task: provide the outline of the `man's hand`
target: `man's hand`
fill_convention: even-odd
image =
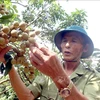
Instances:
[[[45,47],[40,48],[37,46],[30,46],[30,51],[31,49],[30,54],[30,59],[32,64],[39,70],[43,73],[47,75],[47,76],[51,76],[49,77],[54,78],[59,75],[63,73],[64,71],[61,63],[56,54],[56,53],[49,51],[49,49],[47,48],[43,48]]]
[[[0,48],[0,62],[5,62],[4,57],[4,56],[11,48],[11,46],[6,46],[8,47],[2,48],[4,49]]]

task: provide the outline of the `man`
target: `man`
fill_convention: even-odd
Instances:
[[[34,43],[34,46],[30,45],[30,58],[31,62],[37,69],[43,73],[39,76],[37,76],[33,83],[27,88],[21,80],[15,70],[13,66],[12,67],[9,73],[9,75],[12,86],[14,89],[17,95],[20,100],[33,100],[37,98],[38,98],[41,100],[100,100],[100,78],[98,77],[97,76],[95,72],[83,64],[81,63],[81,59],[89,57],[92,53],[94,48],[92,40],[89,38],[85,30],[82,28],[78,26],[75,26],[73,25],[62,31],[58,32],[55,36],[54,40],[55,44],[62,54],[63,56],[63,63],[60,61],[56,54],[56,53],[49,51],[49,49],[44,47],[40,48],[39,47],[36,43],[36,46]]]

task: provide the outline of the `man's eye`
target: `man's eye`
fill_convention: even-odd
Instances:
[[[62,42],[66,42],[68,41],[64,39],[63,41],[62,39]]]
[[[72,42],[77,42],[77,40],[72,40]]]

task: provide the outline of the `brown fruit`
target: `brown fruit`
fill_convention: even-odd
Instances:
[[[24,40],[28,40],[28,34],[26,33],[22,33],[22,39]]]
[[[35,34],[38,35],[40,34],[40,31],[39,30],[35,30]]]
[[[15,28],[13,27],[15,26],[11,25],[9,26],[10,30],[13,30]]]
[[[18,57],[17,61],[19,62],[16,62],[22,65],[24,65],[25,60],[26,60],[24,56],[20,56],[21,57]]]
[[[25,22],[21,22],[19,25],[19,28],[23,31],[26,29],[27,25]]]
[[[26,48],[27,47],[31,46],[30,45],[29,41],[25,41]]]
[[[0,14],[3,14],[1,15],[5,14],[5,11],[4,10],[0,10]]]
[[[19,57],[24,55],[25,53],[25,51],[21,49],[20,49],[18,53],[17,52],[17,56],[19,56]]]
[[[24,31],[24,32],[29,33],[29,29],[27,27]]]
[[[0,37],[1,37],[3,36],[1,35],[5,33],[2,31],[0,31]]]
[[[5,4],[1,4],[0,6],[3,8],[5,8]]]
[[[34,67],[29,67],[29,71],[32,73],[34,73]]]
[[[18,34],[17,30],[13,29],[11,32],[11,36],[14,37],[18,37]]]
[[[29,74],[28,77],[30,80],[34,79],[34,74]]]
[[[10,28],[8,26],[4,26],[2,29],[3,32],[7,34],[10,32]]]
[[[21,34],[17,36],[19,37],[17,38],[19,42],[20,41],[22,40],[22,35]]]
[[[29,72],[29,68],[28,67],[24,67],[24,72],[27,73]]]
[[[34,43],[35,41],[34,37],[29,37],[28,40],[30,43]]]
[[[17,49],[18,48],[12,47],[12,48],[15,53],[21,52]]]
[[[12,59],[11,62],[12,64],[16,64],[18,62],[14,59]]]
[[[10,37],[9,40],[9,42],[16,42],[16,38],[14,37]]]
[[[29,66],[29,62],[27,61],[26,61],[22,64],[26,67]]]
[[[7,11],[5,11],[5,14],[9,14],[9,12]]]
[[[36,35],[34,31],[33,32],[29,32],[29,37],[35,37],[35,35]]]
[[[8,35],[4,33],[3,32],[2,36],[4,39],[8,39]]]
[[[15,21],[13,24],[14,29],[17,29],[19,26],[19,22]]]
[[[17,60],[17,64],[21,64],[22,65],[23,64],[23,60],[22,57],[18,57]]]
[[[23,50],[27,49],[26,48],[26,44],[25,43],[21,43],[20,48]]]
[[[0,37],[0,45],[5,45],[6,43],[5,39],[2,37]]]

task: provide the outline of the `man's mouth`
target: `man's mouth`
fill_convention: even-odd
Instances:
[[[72,53],[68,51],[65,51],[64,54],[66,55],[70,55]]]

